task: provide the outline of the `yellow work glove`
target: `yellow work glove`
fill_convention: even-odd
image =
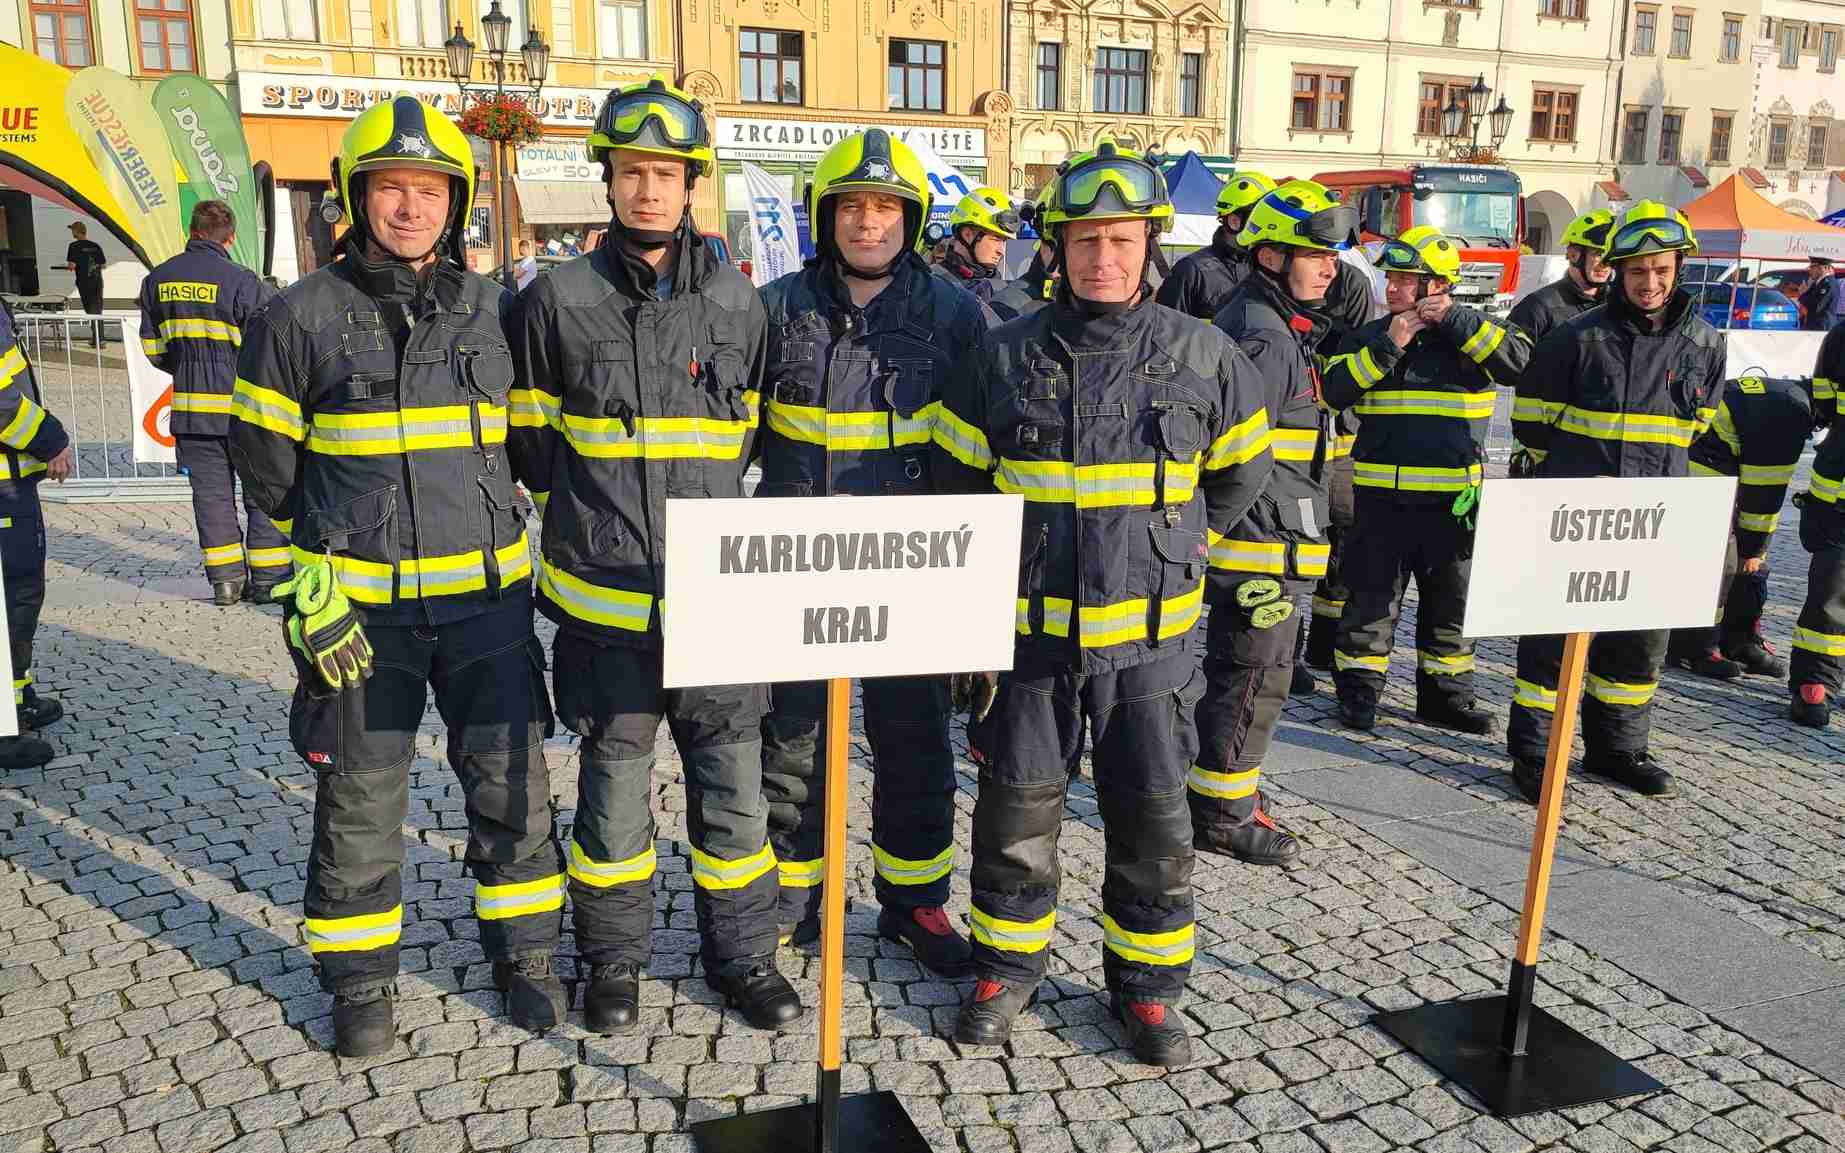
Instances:
[[[371,674],[373,651],[350,603],[339,587],[329,559],[324,556],[298,566],[293,577],[274,588],[273,598],[285,608],[287,640],[332,692],[353,687]]]

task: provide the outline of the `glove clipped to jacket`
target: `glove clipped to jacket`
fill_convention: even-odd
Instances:
[[[951,701],[953,712],[967,714],[971,724],[978,724],[986,718],[996,698],[999,674],[992,672],[951,673],[950,680]]]
[[[373,651],[346,595],[340,590],[329,559],[323,556],[308,564],[298,566],[294,576],[273,589],[274,600],[284,606],[286,632],[289,644],[305,661],[329,692],[338,692],[353,687],[371,675]]]

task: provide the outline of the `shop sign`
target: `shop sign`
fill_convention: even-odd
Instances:
[[[546,138],[536,142],[519,146],[517,150],[517,174],[521,179],[601,183],[601,165],[590,162],[586,150],[586,140],[582,138]]]
[[[882,128],[904,142],[922,141],[944,158],[985,161],[987,156],[986,129],[978,127],[835,121],[809,121],[780,118],[731,116],[717,116],[717,151],[727,160],[777,161],[797,157],[817,157],[839,141],[870,128]]]
[[[460,96],[453,82],[417,81],[387,78],[239,71],[237,79],[241,110],[244,115],[351,119],[368,108],[403,95],[414,97],[452,117],[461,115]],[[546,87],[537,98],[525,97],[528,107],[548,125],[591,126],[607,93],[596,89]],[[508,93],[516,99],[523,94]]]

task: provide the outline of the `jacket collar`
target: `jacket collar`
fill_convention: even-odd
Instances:
[[[405,263],[394,260],[373,262],[368,259],[365,248],[351,230],[340,241],[338,267],[361,290],[378,302],[420,305],[430,294],[443,309],[452,308],[459,297],[464,274],[452,261],[442,258],[435,261],[425,282],[420,282],[415,272]]]
[[[215,241],[195,237],[188,240],[185,251],[192,252],[202,252],[212,254],[224,259],[229,259],[228,251],[224,246]]]

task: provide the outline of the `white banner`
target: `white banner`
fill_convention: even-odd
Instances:
[[[740,166],[747,188],[754,242],[751,260],[751,275],[755,286],[762,287],[802,267],[798,230],[793,204],[782,180],[753,163],[745,162]]]
[[[716,148],[723,159],[784,161],[794,157],[817,157],[840,140],[871,128],[881,128],[916,150],[919,144],[950,158],[972,161],[984,166],[987,162],[987,136],[985,127],[918,125],[883,122],[809,121],[782,116],[768,117],[718,115]]]
[[[925,139],[911,142],[912,149],[925,169],[932,191],[931,217],[945,222],[963,197],[974,191],[978,184],[957,169],[932,148]]]
[[[454,119],[461,114],[461,99],[456,84],[447,80],[414,80],[394,78],[240,71],[236,79],[241,112],[245,115],[351,119],[375,104],[387,102],[401,95],[413,96]],[[608,90],[546,86],[536,99],[523,92],[508,92],[509,96],[526,100],[527,106],[547,125],[592,126]]]
[[[133,422],[132,456],[136,463],[176,464],[175,443],[170,431],[172,390],[172,378],[152,364],[143,351],[139,335],[139,313],[120,314],[131,395]]]
[[[665,687],[1000,670],[1012,668],[1022,508],[1020,496],[996,495],[667,500],[666,505],[666,597],[662,608]]]
[[[1731,477],[1486,480],[1482,489],[1463,632],[1469,638],[1709,626],[1714,615],[1736,484]]]
[[[1770,378],[1795,379],[1811,378],[1814,374],[1819,349],[1827,333],[1818,331],[1744,330],[1724,330],[1726,353],[1725,377],[1733,380],[1745,375],[1758,375]]]
[[[520,145],[517,149],[517,174],[521,179],[602,183],[601,167],[588,159],[585,138],[546,138],[536,142]]]

